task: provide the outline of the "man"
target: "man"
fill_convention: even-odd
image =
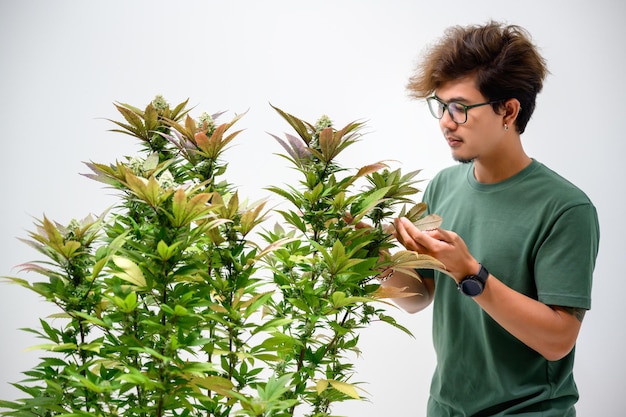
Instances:
[[[574,416],[578,393],[572,374],[575,344],[585,312],[590,306],[592,275],[598,250],[599,232],[596,210],[585,194],[573,185],[525,153],[520,138],[534,110],[536,96],[548,71],[545,62],[523,28],[489,21],[486,25],[450,28],[442,39],[428,51],[407,86],[413,97],[427,99],[432,115],[437,119],[454,159],[462,163],[443,170],[427,186],[423,198],[431,212],[443,216],[441,228],[422,232],[404,217],[395,220],[396,237],[405,248],[433,256],[444,264],[448,274],[421,270],[422,282],[401,273],[381,274],[382,285],[399,287],[417,295],[396,299],[397,304],[410,312],[421,311],[433,301],[433,339],[437,357],[428,404],[428,416]]]

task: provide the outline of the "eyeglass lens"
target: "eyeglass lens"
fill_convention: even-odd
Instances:
[[[434,98],[428,100],[429,108],[433,116],[438,119],[442,118],[446,109],[448,110],[450,116],[455,123],[464,123],[467,119],[467,115],[466,108],[459,103],[453,102],[446,104]]]

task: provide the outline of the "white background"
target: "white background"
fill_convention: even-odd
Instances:
[[[426,181],[440,169],[453,163],[436,123],[422,103],[408,99],[404,87],[421,50],[452,24],[482,23],[492,18],[527,27],[547,60],[551,71],[523,140],[529,154],[580,186],[597,205],[601,226],[601,245],[595,277],[592,310],[587,314],[578,343],[575,373],[580,390],[579,417],[620,416],[626,389],[624,275],[624,139],[623,126],[626,115],[625,60],[626,6],[618,0],[490,1],[256,1],[88,1],[0,0],[0,122],[2,127],[0,275],[17,275],[36,281],[40,276],[20,274],[16,265],[42,257],[17,239],[26,237],[35,219],[44,215],[63,224],[91,213],[100,214],[114,199],[101,185],[78,174],[88,172],[82,161],[111,163],[138,150],[132,138],[106,131],[114,127],[104,119],[119,117],[112,103],[117,101],[143,107],[158,93],[174,105],[188,98],[196,108],[191,115],[227,110],[226,118],[250,110],[237,125],[245,130],[225,157],[230,161],[228,180],[240,185],[240,193],[253,199],[267,195],[262,187],[296,182],[283,159],[273,154],[282,150],[266,131],[281,135],[290,128],[269,106],[269,102],[310,122],[327,113],[338,128],[355,119],[366,120],[369,134],[345,153],[343,166],[356,167],[383,159],[395,160],[404,171],[423,169],[421,176]],[[430,309],[419,314],[393,313],[415,335],[415,339],[387,326],[375,325],[363,332],[357,379],[364,382],[371,400],[346,403],[334,411],[351,416],[423,416],[434,359],[431,342]],[[38,341],[18,328],[38,326],[38,319],[52,311],[44,302],[21,287],[0,283],[0,399],[14,399],[19,393],[7,383],[19,381],[22,373],[35,364],[38,352],[24,352]]]

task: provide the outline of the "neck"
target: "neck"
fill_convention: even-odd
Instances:
[[[500,182],[514,176],[528,166],[533,161],[522,148],[520,143],[520,146],[510,152],[501,153],[491,156],[483,156],[477,157],[474,161],[474,173],[475,177],[478,182],[487,184]]]

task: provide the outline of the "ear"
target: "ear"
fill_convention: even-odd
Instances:
[[[515,120],[516,120],[518,115],[521,110],[521,104],[516,98],[512,98],[505,101],[503,105],[504,111],[503,118],[503,122],[510,126],[514,125]]]

